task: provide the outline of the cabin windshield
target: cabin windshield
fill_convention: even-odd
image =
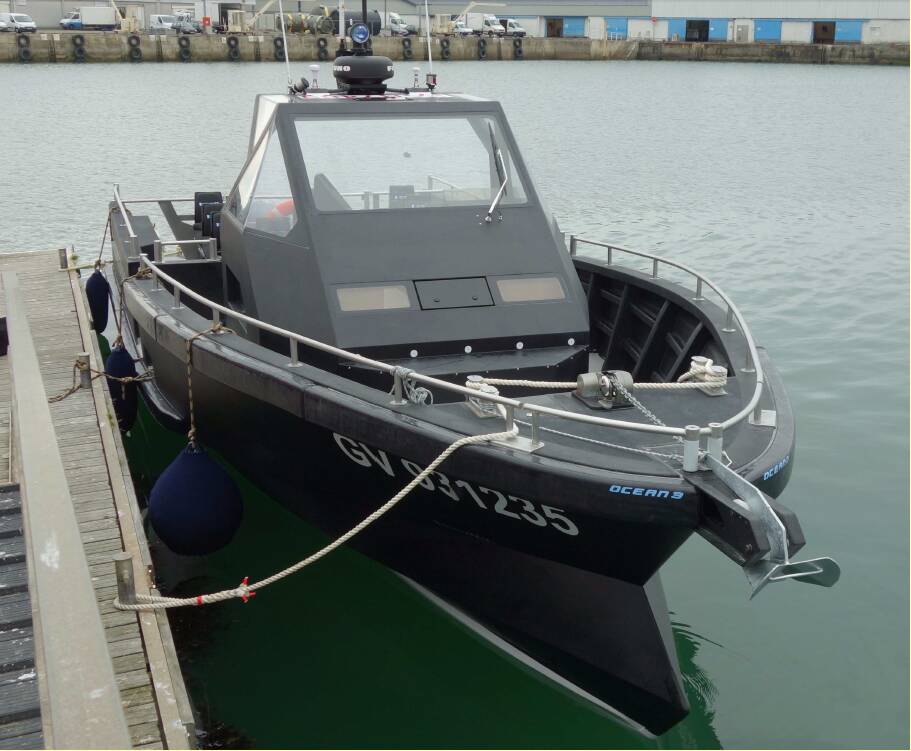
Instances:
[[[505,175],[509,179],[500,206],[525,204],[526,193],[498,121],[494,117],[482,115],[424,116],[409,114],[342,119],[331,117],[297,118],[295,125],[316,209],[325,212],[465,206],[488,206],[498,191]],[[495,155],[498,149],[502,157],[502,165]]]

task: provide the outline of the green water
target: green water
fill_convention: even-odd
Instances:
[[[564,229],[673,257],[706,273],[733,297],[785,379],[797,415],[797,449],[790,483],[781,500],[797,512],[808,540],[805,555],[832,555],[843,566],[842,580],[831,590],[788,584],[769,587],[751,602],[739,569],[696,536],[661,570],[693,713],[667,736],[648,744],[528,673],[466,632],[380,568],[345,550],[260,594],[254,602],[187,611],[175,622],[187,677],[212,745],[299,746],[622,746],[893,748],[909,745],[909,559],[908,396],[909,70],[862,67],[642,62],[497,62],[439,64],[440,86],[501,100],[537,183]],[[113,181],[132,197],[185,195],[232,185],[245,153],[254,93],[281,90],[282,66],[266,64],[0,66],[0,91],[54,93],[4,99],[4,158],[0,166],[0,252],[73,244],[87,259],[96,253]],[[318,547],[323,538],[246,486],[246,520],[236,541],[181,585],[184,592],[210,591],[282,568]],[[129,440],[136,471],[146,485],[183,444],[143,423]],[[159,571],[170,584],[184,578],[159,559]],[[400,69],[397,84],[408,85],[409,71]]]
[[[451,747],[504,746],[547,748],[613,744],[638,748],[654,746],[598,715],[581,702],[492,649],[470,631],[437,610],[394,575],[355,552],[345,549],[318,565],[262,591],[249,604],[169,612],[188,686],[211,736],[202,738],[202,744],[287,748],[300,747],[348,748],[357,746],[412,747],[444,745]],[[236,540],[178,586],[181,597],[234,586],[243,575],[258,580],[289,564],[288,551],[312,551],[329,540],[234,473],[245,498],[245,520]],[[701,640],[685,623],[674,622],[675,640],[693,713],[662,739],[662,745],[719,748],[710,710],[715,688],[696,660]],[[126,445],[137,486],[144,490],[183,447],[184,439],[162,429],[144,407]]]

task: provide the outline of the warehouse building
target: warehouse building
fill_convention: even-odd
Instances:
[[[905,0],[652,0],[649,16],[613,16],[606,19],[605,34],[608,39],[650,39],[668,41],[722,41],[781,43],[881,43],[909,41],[909,3]]]

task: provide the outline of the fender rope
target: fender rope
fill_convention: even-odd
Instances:
[[[136,604],[121,603],[117,597],[113,602],[114,607],[120,610],[142,611],[167,609],[176,607],[204,605],[238,598],[246,602],[259,590],[289,576],[318,561],[332,552],[391,510],[450,456],[461,447],[509,438],[517,434],[518,427],[508,431],[463,437],[453,442],[393,497],[342,535],[302,560],[262,580],[249,584],[246,577],[238,587],[217,592],[184,598],[174,598],[143,594],[136,594]]]

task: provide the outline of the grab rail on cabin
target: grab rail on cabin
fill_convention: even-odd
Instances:
[[[579,242],[608,249],[608,265],[613,265],[614,251],[652,260],[652,277],[657,279],[659,267],[662,263],[684,271],[696,279],[696,300],[700,299],[703,284],[713,290],[727,306],[727,322],[723,331],[734,334],[733,323],[737,324],[748,345],[750,363],[746,365],[755,369],[756,387],[747,405],[736,414],[721,423],[713,422],[706,426],[677,427],[625,421],[568,411],[483,392],[412,371],[407,371],[407,379],[428,386],[501,405],[506,409],[508,423],[513,424],[516,408],[532,414],[532,433],[537,434],[539,417],[543,415],[609,428],[679,437],[684,441],[684,470],[691,471],[696,469],[694,462],[686,457],[693,457],[701,436],[707,436],[712,453],[720,453],[721,443],[719,433],[739,423],[753,412],[757,422],[762,418],[759,406],[764,380],[757,350],[750,331],[739,310],[730,299],[717,285],[685,265],[643,252],[570,236],[570,254],[575,255]],[[168,274],[155,261],[137,251],[141,268],[149,269],[155,278],[156,288],[163,282],[170,285],[177,302],[183,297],[192,299],[210,310],[212,325],[220,324],[223,317],[240,321],[259,330],[271,333],[289,342],[290,367],[300,366],[299,344],[387,373],[394,377],[394,390],[397,395],[402,393],[402,368],[336,347],[254,318],[206,298]],[[166,199],[147,199],[123,201],[119,194],[119,187],[115,184],[114,195],[118,208],[124,217],[131,244],[135,249],[137,240],[127,216],[125,205],[129,203],[156,203]],[[192,199],[169,199],[175,202]]]

